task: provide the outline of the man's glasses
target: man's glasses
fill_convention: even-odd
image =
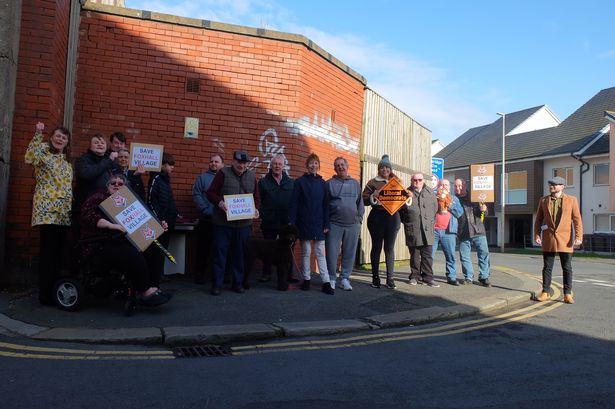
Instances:
[[[125,185],[124,184],[122,181],[113,181],[115,182],[110,182],[110,185],[112,186],[116,186],[120,187]]]

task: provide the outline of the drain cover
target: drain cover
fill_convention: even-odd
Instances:
[[[231,356],[232,354],[231,348],[227,346],[215,345],[201,345],[197,346],[176,347],[171,350],[177,358],[189,358],[210,357]]]

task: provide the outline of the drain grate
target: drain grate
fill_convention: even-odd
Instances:
[[[227,346],[215,345],[201,345],[197,346],[175,347],[171,350],[176,358],[189,358],[212,357],[231,356],[232,352],[231,348]]]

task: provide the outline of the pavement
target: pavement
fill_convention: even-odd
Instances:
[[[275,280],[268,283],[252,282],[252,288],[242,294],[233,293],[227,286],[218,298],[209,294],[210,284],[196,285],[190,276],[174,275],[161,287],[174,295],[169,303],[156,308],[138,307],[129,318],[122,315],[123,301],[111,298],[88,297],[85,307],[75,312],[66,312],[53,307],[39,305],[36,291],[9,292],[5,290],[0,292],[0,326],[5,332],[35,339],[67,342],[178,345],[220,344],[291,337],[321,336],[415,325],[487,313],[527,302],[540,285],[536,278],[507,267],[492,267],[490,288],[474,285],[451,286],[446,283],[443,263],[437,260],[434,265],[435,277],[441,287],[435,288],[424,285],[411,286],[408,282],[409,266],[405,263],[395,268],[396,289],[372,289],[370,272],[356,270],[351,277],[353,291],[345,291],[338,287],[333,296],[322,293],[319,275],[313,276],[311,291],[302,291],[295,285],[287,293],[275,290]],[[258,274],[253,274],[252,281],[256,281]]]

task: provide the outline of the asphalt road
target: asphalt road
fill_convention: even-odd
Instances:
[[[614,322],[615,274],[611,265],[574,259],[576,305],[527,303],[514,314],[502,313],[493,317],[476,317],[456,322],[444,322],[418,327],[333,338],[297,339],[292,344],[264,345],[259,348],[249,344],[233,346],[234,357],[175,358],[160,347],[80,345],[36,342],[0,333],[0,359],[2,407],[46,408],[318,408],[532,408],[537,407],[610,408],[615,405],[615,388],[611,385],[615,374]],[[535,273],[540,268],[541,258],[527,258],[514,264],[518,270]],[[493,264],[506,265],[508,255],[495,255]],[[556,268],[554,276],[561,282],[561,272]],[[53,353],[61,359],[49,359]]]

